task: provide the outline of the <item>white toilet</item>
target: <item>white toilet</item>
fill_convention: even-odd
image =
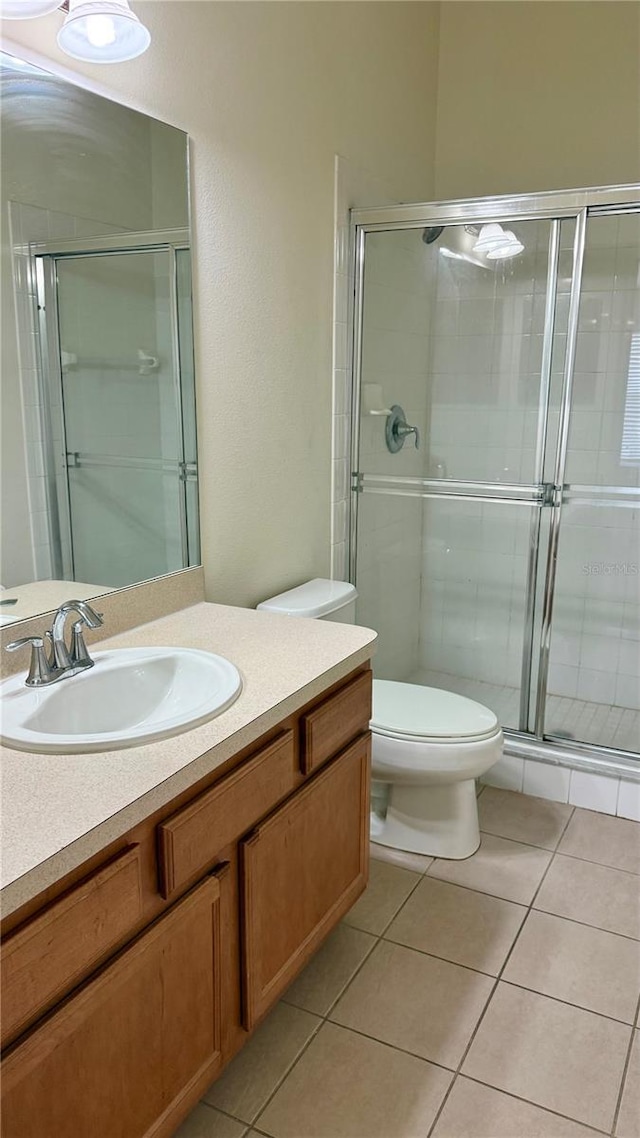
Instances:
[[[463,859],[473,854],[480,844],[475,781],[501,758],[503,743],[502,731],[494,713],[480,704],[449,691],[412,684],[373,679],[372,746],[373,802],[386,798],[386,811],[371,810],[371,837],[376,843],[442,858]],[[258,609],[286,615],[355,623],[356,588],[345,582],[316,579],[258,604]]]

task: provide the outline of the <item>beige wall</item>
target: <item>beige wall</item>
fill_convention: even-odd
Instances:
[[[203,552],[208,598],[247,605],[310,576],[328,574],[330,542],[330,461],[334,155],[338,152],[387,181],[392,194],[406,200],[428,198],[433,190],[438,5],[422,3],[216,3],[205,0],[140,0],[134,5],[153,33],[152,50],[135,62],[106,68],[86,67],[86,73],[132,105],[186,129],[192,137],[196,263],[195,269]],[[12,37],[67,65],[55,48],[56,15],[12,25]]]
[[[633,0],[525,2],[445,2],[441,6],[436,173],[436,195],[447,198],[634,182],[640,180],[640,5]]]

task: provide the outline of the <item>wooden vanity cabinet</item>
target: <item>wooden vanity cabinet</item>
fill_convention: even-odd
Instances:
[[[206,879],[140,936],[11,1052],[2,1065],[2,1138],[125,1138],[170,1135],[179,1123],[191,1087],[213,1078],[221,1065],[220,977],[220,880],[214,875]]]
[[[243,955],[243,1024],[250,1031],[310,958],[326,936],[362,892],[367,880],[369,814],[363,807],[369,797],[370,739],[365,734],[328,765],[242,841],[240,855],[242,901],[241,920]]]
[[[8,1043],[2,1062],[2,1137],[11,1138],[168,1138],[364,889],[368,870],[370,672],[361,668],[270,731],[263,739],[141,824],[96,857],[5,922],[2,950],[3,1041]]]

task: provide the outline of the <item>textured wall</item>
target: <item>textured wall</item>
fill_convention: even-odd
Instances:
[[[448,198],[640,181],[640,6],[636,1],[576,2],[444,2],[441,7],[436,184],[437,197]]]

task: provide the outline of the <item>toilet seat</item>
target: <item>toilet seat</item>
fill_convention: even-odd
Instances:
[[[498,719],[491,710],[470,699],[448,691],[420,685],[373,679],[373,707],[370,725],[372,732],[376,735],[408,742],[421,742],[441,745],[478,742],[495,737],[500,731]]]

